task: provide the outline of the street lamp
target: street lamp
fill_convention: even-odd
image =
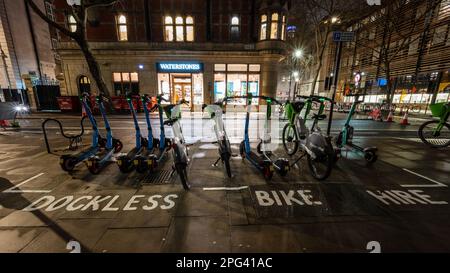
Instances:
[[[300,59],[303,55],[303,51],[300,49],[296,49],[298,50],[295,50],[293,55],[295,59]]]

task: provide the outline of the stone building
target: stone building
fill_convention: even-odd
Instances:
[[[111,7],[98,8],[89,12],[88,40],[101,67],[102,75],[113,97],[130,92],[153,95],[162,94],[172,101],[184,98],[191,102],[192,111],[204,104],[223,98],[226,94],[240,96],[250,93],[275,96],[277,91],[279,62],[285,51],[287,15],[289,7],[287,0],[131,0],[121,1]],[[97,89],[82,55],[76,44],[62,36],[58,51],[61,57],[65,77],[66,95],[77,95],[85,90],[96,94]],[[54,4],[57,22],[71,28],[75,27],[65,0],[55,0]],[[237,100],[236,104],[245,104],[245,100]]]
[[[56,81],[56,74],[59,73],[58,68],[58,60],[54,50],[56,39],[52,34],[47,24],[42,23],[41,19],[28,8],[24,0],[11,1],[9,0],[0,0],[0,45],[1,49],[0,72],[0,101],[16,101],[20,103],[30,103],[34,108],[35,102],[33,92],[33,82]],[[51,5],[48,1],[38,0],[34,2],[44,11],[51,11]]]

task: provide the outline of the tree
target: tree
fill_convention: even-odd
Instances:
[[[299,23],[301,31],[296,41],[298,47],[305,48],[305,51],[310,52],[312,59],[307,61],[312,77],[312,82],[311,95],[313,95],[323,66],[323,62],[327,47],[329,45],[331,33],[345,22],[353,20],[356,17],[368,12],[373,9],[365,1],[357,0],[295,0],[294,7],[292,13],[299,14],[300,21]]]
[[[101,73],[101,69],[88,43],[87,38],[86,30],[88,18],[88,10],[100,7],[106,7],[111,6],[120,1],[116,0],[83,0],[73,1],[68,13],[75,19],[76,25],[76,30],[73,32],[67,28],[55,22],[44,13],[36,4],[33,0],[25,0],[26,2],[38,16],[52,27],[53,27],[77,43],[84,56],[89,68],[89,70],[93,78],[96,83],[100,93],[109,97],[110,94]]]
[[[413,80],[414,82],[419,72],[420,62],[426,42],[430,27],[431,20],[434,12],[441,2],[440,0],[411,0],[410,5],[417,5],[417,10],[406,7],[402,1],[396,1],[388,4],[385,8],[381,10],[381,18],[375,21],[375,26],[372,27],[372,31],[381,30],[379,36],[366,32],[362,32],[358,33],[358,38],[355,43],[355,52],[357,47],[361,47],[366,52],[372,52],[374,61],[377,62],[377,77],[384,75],[387,81],[387,102],[391,104],[395,89],[395,84],[392,79],[392,63],[400,58],[408,56],[411,45],[419,44],[416,52],[419,52],[417,66]]]

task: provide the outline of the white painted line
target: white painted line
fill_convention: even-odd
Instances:
[[[43,175],[44,175],[44,173],[40,173],[40,174],[34,176],[24,181],[19,184],[12,187],[3,191],[3,193],[48,193],[52,191],[42,190],[23,190],[17,189],[21,186]]]
[[[412,171],[405,168],[402,169],[407,172],[422,178],[431,182],[435,184],[431,185],[429,184],[423,185],[401,185],[401,187],[410,188],[423,188],[442,187],[448,187],[448,186],[442,183],[425,176],[422,175]]]
[[[204,191],[238,191],[250,188],[247,186],[243,186],[241,187],[219,187],[207,188],[203,188]]]

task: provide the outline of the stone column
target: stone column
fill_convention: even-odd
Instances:
[[[30,75],[26,74],[25,74],[21,76],[23,77],[22,78],[25,83],[26,91],[28,96],[30,109],[33,111],[37,111],[37,105],[36,100],[34,94],[34,92]]]
[[[214,74],[213,70],[214,64],[210,63],[204,63],[203,81],[203,85],[204,103],[206,104],[213,103],[214,101]]]

